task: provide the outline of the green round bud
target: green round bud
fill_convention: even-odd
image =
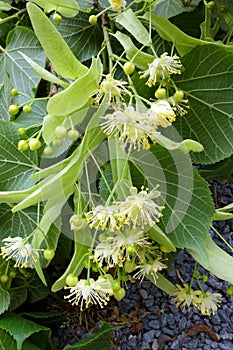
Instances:
[[[91,268],[93,272],[98,272],[99,270],[98,266],[95,264],[91,267]]]
[[[25,114],[30,114],[32,111],[32,107],[28,105],[25,105],[23,108],[23,112],[27,113]]]
[[[133,64],[134,63],[129,61],[125,63],[123,67],[124,72],[126,75],[130,75],[134,72],[135,68],[135,65]]]
[[[18,143],[18,150],[23,151],[27,151],[29,147],[28,142],[25,140],[20,140]]]
[[[52,141],[52,145],[55,147],[60,147],[62,144],[62,140],[58,138],[56,138]]]
[[[47,261],[51,261],[53,259],[55,255],[55,251],[52,249],[45,249],[43,253],[44,257]]]
[[[97,23],[98,19],[96,15],[90,15],[88,20],[91,25],[95,25]]]
[[[197,270],[195,270],[193,271],[193,275],[195,278],[199,278],[200,274],[201,273]]]
[[[205,284],[208,280],[208,276],[204,275],[202,276],[202,280]]]
[[[1,275],[0,278],[1,283],[5,284],[6,283],[8,282],[9,278],[9,276],[4,274],[5,275]]]
[[[24,128],[19,128],[18,130],[18,134],[21,136],[25,136],[26,134],[26,129]]]
[[[8,108],[9,113],[12,115],[14,115],[18,114],[19,110],[19,106],[15,105],[10,105]]]
[[[58,25],[62,22],[62,16],[57,13],[54,13],[53,18],[54,23]]]
[[[125,289],[123,288],[121,288],[119,289],[113,292],[115,293],[113,294],[115,299],[118,301],[122,300],[125,296]]]
[[[119,281],[117,280],[113,280],[111,284],[113,292],[114,291],[116,291],[120,289],[121,287],[121,285]]]
[[[70,274],[66,277],[66,285],[70,287],[75,287],[75,285],[76,285],[78,281],[78,277],[73,275],[72,273]]]
[[[134,246],[129,244],[128,246],[127,244],[126,251],[127,253],[131,255],[135,253],[135,251],[136,251]]]
[[[29,141],[29,146],[30,150],[35,151],[33,150],[38,150],[41,146],[41,141],[40,143],[39,139],[35,138],[31,138]]]
[[[226,292],[228,295],[233,296],[233,285],[231,284],[228,288]]]
[[[212,10],[215,6],[215,2],[214,1],[210,1],[210,2],[206,4],[206,6],[207,8]]]
[[[17,89],[16,88],[12,88],[11,93],[12,96],[17,96],[19,93]]]
[[[74,141],[78,139],[80,135],[78,131],[76,129],[73,129],[69,130],[67,135],[69,139],[74,140]]]
[[[166,89],[162,88],[158,88],[160,89],[157,89],[155,93],[155,97],[158,99],[165,99],[166,97]]]
[[[51,156],[53,153],[54,152],[52,147],[48,146],[47,145],[44,149],[43,153],[47,156]]]
[[[67,134],[67,129],[63,126],[60,125],[56,127],[55,130],[55,136],[60,139],[65,138]]]
[[[176,102],[181,102],[183,100],[184,96],[184,92],[181,90],[179,90],[175,92],[173,96]]]
[[[14,278],[16,278],[17,274],[17,272],[15,271],[10,271],[9,276],[9,277],[13,279]]]

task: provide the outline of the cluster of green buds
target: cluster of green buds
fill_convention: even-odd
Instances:
[[[44,153],[46,156],[50,156],[52,155],[54,151],[53,148],[61,147],[65,138],[67,138],[73,141],[75,141],[80,137],[80,133],[74,128],[72,128],[68,130],[65,126],[61,125],[59,125],[55,128],[54,133],[54,137],[51,143],[51,145],[47,145],[44,149]]]

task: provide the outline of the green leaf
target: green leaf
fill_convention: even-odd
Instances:
[[[50,329],[39,325],[35,323],[25,319],[17,314],[10,313],[6,313],[0,317],[0,329],[4,330],[10,334],[16,342],[17,346],[16,349],[19,350],[23,349],[23,344],[26,339],[30,337],[35,333],[40,332],[40,336],[42,337],[43,341],[41,344],[41,349],[45,349],[48,350],[52,349],[49,339],[51,333]]]
[[[12,8],[10,4],[3,2],[5,1],[0,1],[0,10],[4,11],[8,11],[12,9],[10,8]]]
[[[17,27],[10,32],[7,38],[7,45],[5,49],[1,49],[0,58],[0,71],[4,71],[9,75],[10,79],[11,86],[15,88],[19,91],[34,98],[35,93],[34,89],[38,84],[40,80],[40,77],[34,73],[29,64],[25,60],[19,52],[20,51],[28,56],[38,64],[43,66],[45,61],[45,56],[41,47],[34,33],[30,30],[26,28],[21,27]],[[0,84],[5,84],[5,75],[1,73],[0,80]],[[28,99],[20,95],[18,98],[20,103]]]
[[[31,3],[27,3],[27,8],[32,24],[34,31],[45,51],[47,57],[48,57],[52,64],[56,73],[66,78],[76,79],[81,76],[87,72],[87,68],[78,61],[71,51],[68,46],[65,42],[62,37],[44,13],[35,5]],[[32,59],[31,55],[27,55]]]
[[[65,17],[72,17],[76,16],[79,11],[79,8],[76,1],[74,0],[28,0],[35,3],[44,9],[45,12],[48,13],[52,11],[54,11],[58,12]]]
[[[17,147],[17,142],[20,138],[17,132],[17,128],[12,124],[6,121],[0,121],[0,166],[1,170],[0,175],[0,190],[3,191],[19,190],[23,190],[34,185],[35,181],[29,178],[35,172],[37,160],[35,156],[37,154],[29,151],[23,152],[19,151]]]
[[[233,173],[233,154],[232,156],[214,164],[212,164],[205,166],[205,168],[199,170],[200,175],[206,179],[211,180],[225,180],[232,181],[233,179],[232,175]]]
[[[0,315],[2,314],[9,308],[10,304],[10,295],[8,291],[3,288],[1,284],[0,285],[0,301],[1,299],[0,308]]]
[[[13,350],[17,350],[17,347],[16,342],[11,335],[7,332],[1,329],[0,330],[0,349],[3,350],[9,350],[9,349]]]
[[[177,1],[169,0],[160,0],[156,2],[154,13],[158,16],[163,17],[169,19],[167,18],[173,17],[183,12],[189,12],[193,11],[200,2],[202,0],[192,0],[192,2],[187,6],[183,5],[181,0]]]
[[[33,303],[43,299],[50,294],[50,288],[49,288],[43,283],[42,282],[40,278],[36,275],[35,271],[32,271],[32,276],[27,286],[28,290],[28,301],[31,303]]]
[[[169,151],[159,145],[151,146],[151,154],[143,151],[139,152],[131,153],[131,161],[146,174],[147,186],[151,189],[160,184],[159,190],[162,194],[158,199],[158,205],[164,205],[163,216],[158,224],[162,231],[167,235],[169,240],[178,248],[188,248],[199,251],[203,256],[203,260],[205,255],[204,245],[206,240],[212,220],[214,208],[208,185],[199,175],[192,165],[189,155],[176,150]]]
[[[56,116],[67,116],[76,112],[84,107],[90,100],[90,96],[94,94],[98,89],[101,76],[102,72],[102,65],[99,59],[93,58],[91,67],[90,68],[85,75],[75,81],[65,90],[53,96],[49,101],[47,105],[47,109],[48,113],[51,117]]]
[[[17,128],[27,128],[33,126],[38,126],[42,124],[44,119],[44,117],[46,114],[46,109],[47,101],[41,100],[36,100],[35,102],[34,100],[32,107],[33,111],[30,117],[26,113],[22,112],[19,117],[16,118],[12,124],[13,126],[14,124]]]
[[[24,303],[26,301],[28,294],[28,290],[25,286],[25,281],[21,279],[20,278],[21,284],[16,283],[16,288],[12,288],[9,290],[10,296],[10,302],[9,311],[13,311],[14,310]],[[22,288],[19,288],[20,287]]]
[[[97,55],[101,48],[103,40],[103,35],[101,30],[98,25],[91,25],[88,20],[90,15],[83,12],[79,12],[79,14],[75,18],[69,19],[63,19],[61,23],[56,27],[59,32],[70,48],[74,54],[81,62],[86,61]]]
[[[186,70],[181,77],[175,77],[175,82],[180,89],[184,90],[191,106],[188,113],[185,117],[178,118],[174,124],[183,138],[190,138],[196,140],[204,147],[204,152],[193,154],[193,159],[198,163],[214,163],[232,155],[233,151],[233,120],[232,115],[233,103],[232,99],[233,89],[232,83],[233,77],[233,54],[220,47],[207,45],[207,46],[198,47],[194,49],[181,60]]]
[[[190,253],[194,258],[196,260],[206,269],[212,273],[219,278],[227,281],[232,284],[233,282],[233,258],[223,250],[219,247],[216,244],[212,239],[210,235],[208,235],[204,246],[207,255],[207,259],[203,259],[202,255],[196,250],[189,249]]]
[[[69,350],[67,349],[74,350],[96,350],[96,348],[98,348],[102,350],[109,350],[111,343],[110,331],[114,328],[113,327],[109,325],[105,324],[93,335],[84,340],[81,341],[76,344],[66,347],[62,350]]]
[[[116,17],[116,23],[118,23],[126,29],[137,41],[146,46],[150,44],[151,40],[149,32],[146,29],[141,22],[136,16],[134,12],[130,9],[127,9],[129,10],[123,12]]]

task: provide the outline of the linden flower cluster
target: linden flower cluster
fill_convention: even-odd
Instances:
[[[197,309],[204,315],[210,316],[212,313],[213,315],[216,313],[217,309],[220,305],[222,297],[220,293],[203,292],[200,290],[193,290],[189,285],[185,284],[184,284],[182,288],[180,285],[176,285],[177,289],[177,290],[172,293],[171,295],[174,299],[175,303],[177,307],[181,306],[182,311],[184,311],[191,306],[193,306]]]
[[[75,275],[75,271],[67,277],[65,289],[70,291],[69,295],[65,296],[72,304],[79,305],[82,310],[94,304],[104,307],[112,294],[117,300],[121,300],[125,294],[125,290],[120,284],[130,278],[129,273],[134,272],[133,278],[141,281],[146,277],[152,278],[155,282],[158,276],[158,272],[167,267],[162,261],[162,253],[158,248],[153,246],[152,242],[149,237],[145,232],[144,228],[152,226],[160,219],[163,207],[158,205],[155,200],[161,195],[156,186],[151,192],[143,187],[138,191],[136,187],[131,187],[129,196],[123,201],[117,201],[110,205],[98,205],[90,211],[85,214],[86,223],[90,228],[94,228],[96,232],[101,231],[95,237],[96,246],[91,248],[83,262],[84,267],[89,271],[86,279],[80,279]],[[82,230],[85,226],[84,221],[74,214],[69,221],[73,231]],[[97,280],[90,276],[90,270],[100,274]],[[112,267],[115,272],[115,277],[106,272]]]
[[[37,249],[32,247],[30,243],[27,242],[27,238],[23,239],[22,237],[9,237],[2,240],[5,246],[1,247],[1,251],[0,255],[1,255],[7,260],[12,259],[16,261],[14,266],[16,267],[27,268],[27,267],[32,268],[39,257],[39,251],[42,249]]]
[[[176,118],[175,112],[167,100],[159,100],[151,105],[151,108],[145,113],[140,113],[133,107],[124,105],[124,109],[118,109],[114,112],[101,118],[105,121],[101,123],[102,130],[108,137],[113,136],[118,137],[121,144],[125,147],[129,145],[130,150],[132,148],[140,150],[140,148],[147,149],[151,148],[148,140],[149,138],[154,144],[157,140],[153,134],[159,126],[166,128],[171,125]]]
[[[68,301],[73,305],[80,305],[81,309],[82,310],[92,304],[99,305],[102,309],[106,305],[110,298],[113,292],[110,281],[106,278],[100,275],[96,281],[92,278],[79,280],[75,285],[71,287],[67,286],[64,288],[69,290],[71,293],[63,298],[70,300]]]
[[[181,74],[181,71],[182,65],[177,55],[172,56],[169,56],[167,52],[164,52],[159,58],[155,58],[151,64],[149,64],[149,66],[147,70],[145,70],[141,76],[143,78],[149,77],[147,82],[146,84],[151,87],[151,86],[156,84],[156,83],[161,81],[164,82],[168,81],[170,79],[170,75],[175,74]]]
[[[87,221],[91,228],[94,228],[103,230],[108,229],[111,231],[122,228],[126,225],[132,225],[133,228],[138,227],[144,228],[146,224],[147,225],[153,226],[159,219],[162,215],[161,212],[164,207],[159,205],[153,201],[154,199],[159,197],[160,193],[157,189],[158,186],[151,191],[146,190],[142,187],[141,191],[138,192],[137,187],[131,187],[130,191],[132,195],[127,197],[124,201],[120,202],[116,202],[110,206],[104,206],[100,205],[94,208],[90,211],[85,214]]]

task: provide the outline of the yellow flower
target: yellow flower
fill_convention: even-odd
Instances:
[[[212,313],[214,315],[220,305],[220,304],[222,297],[220,293],[216,293],[206,292],[200,296],[200,303],[197,305],[199,310],[200,310],[203,315],[208,315],[209,317]]]
[[[184,283],[182,288],[180,285],[176,285],[177,289],[171,294],[171,297],[173,297],[175,302],[175,304],[178,308],[180,306],[182,310],[183,311],[184,311],[192,305],[196,307],[200,304],[201,300],[200,299],[201,291],[199,290],[194,291],[191,287]]]
[[[176,117],[176,116],[173,109],[167,100],[163,99],[161,99],[156,102],[152,104],[147,114],[147,118],[151,124],[155,126],[156,127],[161,126],[165,128],[171,126],[171,123],[175,121]]]
[[[145,225],[153,226],[157,222],[162,215],[161,211],[165,208],[154,202],[154,199],[159,197],[160,193],[157,189],[158,185],[157,187],[150,191],[143,188],[138,192],[137,187],[132,187],[131,190],[132,195],[127,197],[124,202],[121,202],[121,208],[119,216],[120,216],[126,221],[132,224],[134,228],[139,227],[144,228]]]
[[[161,259],[161,257],[157,257],[153,262],[145,262],[144,264],[140,265],[139,265],[135,268],[139,268],[139,270],[134,276],[134,278],[139,279],[141,283],[145,277],[152,277],[155,284],[156,284],[156,280],[158,277],[157,273],[163,269],[167,268],[167,266],[160,261]]]
[[[155,139],[151,136],[151,132],[150,127],[146,126],[144,121],[147,115],[141,113],[136,110],[131,106],[126,106],[125,104],[124,110],[119,109],[114,112],[103,117],[104,121],[101,125],[105,134],[109,136],[119,137],[120,144],[121,142],[124,148],[129,144],[129,148],[140,149],[141,147],[145,149],[149,149],[150,145],[147,138],[150,138],[155,144]]]
[[[8,260],[8,259],[12,259],[16,260],[15,267],[27,268],[28,267],[32,268],[34,264],[38,259],[39,258],[39,254],[38,252],[43,249],[37,249],[32,247],[30,243],[27,243],[27,240],[22,238],[23,237],[10,237],[3,239],[4,245],[1,249],[1,255]]]
[[[88,223],[91,228],[93,227],[97,229],[105,230],[105,229],[109,228],[110,230],[119,229],[118,225],[118,221],[116,217],[116,213],[118,212],[118,208],[114,206],[108,206],[104,207],[103,205],[98,205],[90,211],[86,213],[85,212],[86,219]]]
[[[153,85],[160,81],[165,81],[169,79],[171,74],[181,74],[181,69],[182,65],[177,55],[172,56],[174,57],[169,56],[167,52],[164,52],[159,58],[155,58],[153,62],[149,65],[148,69],[144,71],[141,77],[144,78],[148,76],[149,76],[148,80],[146,84],[151,87]]]
[[[65,286],[65,289],[70,289],[70,295],[63,297],[68,300],[74,305],[80,305],[82,311],[86,306],[86,308],[91,304],[99,305],[102,309],[109,299],[109,296],[113,294],[113,292],[110,281],[106,277],[99,276],[97,280],[90,278],[89,280],[83,279],[79,280],[74,287],[69,287]]]
[[[122,94],[126,93],[130,93],[129,92],[126,88],[125,85],[127,85],[127,82],[114,79],[109,73],[106,77],[101,83],[98,90],[97,95],[95,99],[95,103],[98,104],[99,104],[99,102],[104,95],[107,95],[109,98],[109,102],[115,98],[121,98]]]
[[[121,8],[119,7],[125,7],[126,5],[126,1],[124,0],[109,0],[109,2],[112,8],[112,10],[117,11]]]

